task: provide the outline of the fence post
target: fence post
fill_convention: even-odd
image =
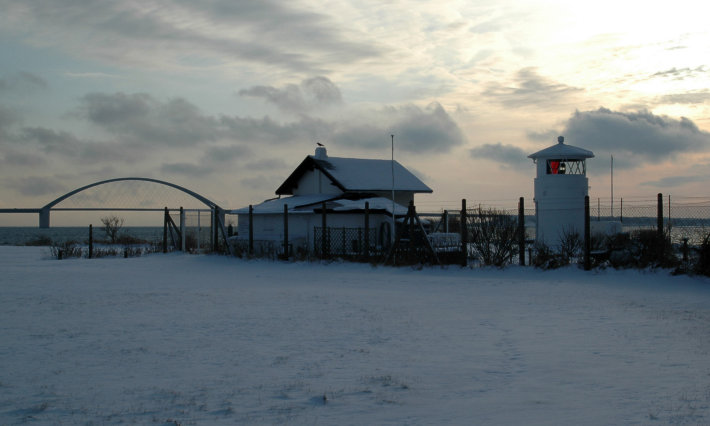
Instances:
[[[525,266],[525,242],[526,238],[525,231],[525,225],[524,202],[524,197],[520,197],[519,200],[518,218],[518,222],[519,230],[518,228],[519,258],[519,263],[521,266]]]
[[[460,228],[461,236],[461,247],[462,253],[461,266],[467,266],[468,242],[467,222],[467,218],[466,199],[462,199],[462,206],[460,215],[461,225],[461,230]]]
[[[658,193],[657,198],[657,233],[660,241],[663,235],[663,198],[662,193]]]
[[[369,235],[369,202],[365,202],[365,216],[364,220],[365,220],[364,246],[364,257],[366,261],[369,260],[369,250],[370,246]]]
[[[248,214],[249,218],[248,239],[248,252],[249,256],[253,256],[254,252],[254,237],[253,214],[253,207],[250,203]]]
[[[664,242],[663,219],[663,198],[662,193],[658,193],[657,208],[657,233],[658,255],[658,259],[659,263],[663,258],[664,252]]]
[[[445,233],[449,233],[449,221],[448,210],[444,210],[444,215],[443,213],[444,221],[444,231]]]
[[[327,226],[326,211],[326,203],[322,201],[322,214],[321,223],[322,227],[321,242],[321,259],[326,259],[326,230]]]
[[[185,218],[185,213],[183,207],[180,207],[180,231],[181,237],[180,235],[181,240],[180,243],[181,251],[185,252],[186,250],[186,239]]]
[[[168,217],[169,213],[167,205],[164,210],[164,217],[163,238],[163,253],[167,253],[167,239],[168,221]]]
[[[621,198],[620,201],[620,222],[624,223],[623,222],[623,198]]]
[[[344,226],[342,228],[342,236],[341,240],[342,244],[342,255],[344,258],[347,254],[346,235],[346,230]]]
[[[221,214],[219,207],[215,206],[214,209],[214,217],[213,240],[213,252],[217,253],[219,244],[219,231],[221,224],[220,218]]]
[[[589,196],[585,196],[584,201],[584,261],[584,270],[591,270],[591,261],[590,257],[591,247],[590,217]]]
[[[672,225],[671,220],[671,196],[669,193],[668,198],[668,209],[667,224],[668,234],[668,238],[671,238]]]
[[[88,257],[90,260],[93,256],[93,226],[91,223],[89,226],[89,240],[88,245],[89,243],[88,252]]]
[[[284,243],[283,241],[284,247],[284,259],[287,260],[289,259],[289,240],[288,235],[289,231],[288,226],[288,205],[284,203]]]

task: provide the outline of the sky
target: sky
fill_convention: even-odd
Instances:
[[[40,207],[71,190],[105,179],[134,176],[170,181],[204,195],[226,208],[240,208],[273,197],[275,190],[320,141],[330,156],[389,159],[394,134],[394,156],[433,189],[433,194],[416,196],[419,211],[458,207],[461,201],[513,207],[521,195],[532,202],[535,167],[527,155],[556,143],[557,135],[564,135],[566,143],[595,152],[587,165],[591,197],[610,197],[610,163],[614,156],[614,197],[654,199],[658,192],[680,197],[707,197],[710,172],[710,31],[706,22],[710,6],[697,1],[601,1],[580,3],[557,0],[397,1],[308,1],[176,0],[170,1],[0,0],[0,201],[0,208]],[[0,214],[0,225],[38,223],[35,216]]]

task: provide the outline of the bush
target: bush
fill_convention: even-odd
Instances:
[[[78,258],[82,256],[82,249],[77,242],[73,241],[69,241],[57,244],[53,244],[50,248],[50,253],[51,257],[55,258],[60,260],[70,258]]]
[[[558,252],[559,258],[561,265],[569,265],[574,260],[579,258],[582,254],[583,244],[583,240],[578,232],[574,230],[566,230],[561,234]]]
[[[641,268],[652,267],[672,268],[678,266],[679,262],[677,257],[674,255],[672,246],[668,235],[664,234],[660,238],[656,230],[640,230],[632,233],[631,238],[636,245],[637,257],[636,255],[637,267]]]
[[[470,245],[475,253],[484,265],[491,265],[500,267],[504,266],[510,262],[517,249],[518,231],[519,233],[517,218],[508,214],[505,212],[494,209],[483,210],[479,209],[477,214],[471,216],[472,223],[471,230],[472,237]]]
[[[554,251],[551,247],[543,243],[535,243],[533,251],[533,255],[531,261],[534,267],[547,270],[548,269],[555,269],[565,265],[561,260],[560,255]]]
[[[695,262],[693,269],[694,273],[710,276],[710,234],[707,234],[704,238],[698,250],[698,256]]]

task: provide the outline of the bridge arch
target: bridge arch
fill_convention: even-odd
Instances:
[[[54,206],[70,197],[88,189],[105,184],[123,181],[142,181],[155,183],[171,187],[191,196],[203,203],[211,209],[220,208],[217,204],[205,197],[193,191],[179,185],[165,181],[151,178],[135,177],[125,177],[121,178],[117,178],[100,181],[78,188],[63,195],[52,201],[43,207],[39,209],[39,228],[49,228],[50,224],[50,211]]]

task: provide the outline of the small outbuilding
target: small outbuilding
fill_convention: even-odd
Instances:
[[[392,217],[402,217],[406,215],[408,205],[416,193],[432,193],[432,189],[399,163],[391,160],[328,157],[325,147],[319,146],[313,155],[308,155],[275,191],[278,198],[269,199],[257,205],[231,211],[238,216],[238,234],[236,239],[243,242],[249,238],[250,228],[254,239],[257,243],[270,242],[277,245],[284,240],[286,225],[288,229],[288,240],[293,250],[319,251],[323,232],[329,232],[328,241],[338,249],[332,248],[334,252],[356,252],[362,249],[363,240],[367,241],[373,250],[385,250],[389,245],[392,231],[391,227]],[[287,212],[287,224],[284,220]],[[367,238],[362,237],[367,232]]]

